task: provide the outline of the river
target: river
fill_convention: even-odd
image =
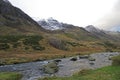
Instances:
[[[105,52],[101,53],[95,53],[88,56],[90,56],[95,59],[95,61],[91,61],[87,58],[82,58],[82,60],[79,56],[75,56],[77,59],[77,61],[72,61],[70,60],[72,57],[60,59],[62,61],[58,63],[59,69],[60,70],[56,73],[54,75],[62,77],[66,76],[70,76],[74,73],[80,70],[85,69],[93,69],[100,68],[106,66],[108,66],[112,64],[112,61],[108,58],[119,55],[120,53],[116,52]],[[48,61],[43,61],[33,62],[18,64],[8,65],[0,66],[0,72],[18,72],[22,74],[23,74],[23,79],[21,80],[36,80],[40,77],[48,76],[52,76],[48,74],[45,74],[42,69],[43,68],[43,64],[44,65],[51,61],[55,61],[53,60],[46,60]]]

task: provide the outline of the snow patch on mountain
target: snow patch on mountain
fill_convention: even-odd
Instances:
[[[40,19],[42,20],[38,21],[38,24],[42,26],[44,28],[48,30],[59,30],[64,29],[64,28],[61,22],[59,22],[56,20],[52,18],[47,18],[49,19],[44,20],[46,19]]]

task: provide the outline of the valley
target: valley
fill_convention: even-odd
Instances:
[[[30,15],[27,14],[19,8],[13,5],[10,1],[6,0],[0,0],[0,80],[109,80],[120,80],[120,55],[120,32],[118,31],[112,31],[100,29],[96,26],[92,25],[84,26],[85,27],[77,26],[76,26],[70,23],[59,22],[59,21],[51,17],[47,19],[42,19],[37,21],[33,20]],[[72,20],[77,22],[82,23],[82,21],[80,22],[76,20]]]

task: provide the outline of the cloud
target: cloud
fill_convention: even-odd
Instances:
[[[109,30],[113,30],[112,29],[114,30],[114,27],[117,29],[120,29],[120,0],[118,0],[114,7],[110,13],[106,15],[95,23],[95,26],[97,26],[103,29]],[[106,4],[106,6],[107,6],[107,5]],[[118,27],[119,28],[117,28],[117,27]]]

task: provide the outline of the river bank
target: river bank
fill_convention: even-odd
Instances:
[[[56,73],[54,75],[62,77],[66,76],[70,76],[74,73],[82,69],[94,69],[99,68],[110,65],[112,64],[112,60],[111,62],[110,57],[112,57],[120,54],[120,53],[116,52],[106,52],[102,53],[97,53],[89,55],[90,56],[96,60],[92,61],[87,58],[80,58],[80,56],[74,56],[78,59],[75,61],[71,61],[71,58],[74,58],[72,57],[60,59],[61,61],[61,63],[60,61],[58,65],[59,67],[59,71]],[[24,63],[20,64],[8,65],[0,66],[0,72],[18,72],[22,74],[23,74],[23,79],[21,80],[35,80],[40,77],[48,76],[52,76],[48,74],[45,74],[42,69],[43,67],[43,65],[47,64],[47,63],[55,60],[47,60],[45,61],[40,61],[36,62]]]

